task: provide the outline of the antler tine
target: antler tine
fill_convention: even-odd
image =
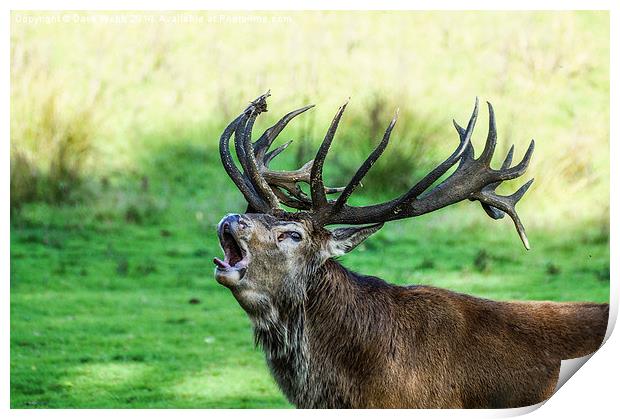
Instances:
[[[522,160],[518,164],[513,167],[506,170],[500,171],[502,174],[502,180],[508,180],[513,179],[522,175],[526,170],[528,166],[535,147],[535,141],[532,139],[524,156]]]
[[[496,220],[504,217],[504,212],[498,209],[481,202],[481,206],[490,217]],[[500,169],[501,171],[508,169],[510,166],[512,161],[514,150],[514,145],[512,145],[508,152],[506,157]],[[502,181],[498,181],[487,186],[487,188],[492,186],[493,190],[498,187],[501,182]],[[470,198],[471,201],[475,200],[474,198]]]
[[[252,146],[251,138],[251,134],[254,122],[259,114],[267,110],[265,98],[268,96],[264,95],[252,103],[256,106],[251,106],[250,111],[250,115],[245,127],[241,136],[241,146],[243,150],[242,155],[238,156],[251,182],[258,194],[265,199],[271,210],[277,209],[279,205],[278,199],[261,174]]]
[[[274,193],[283,204],[295,209],[302,210],[309,210],[311,207],[311,203],[303,194],[300,188],[296,184],[289,189],[289,186],[280,186],[288,191],[289,196],[281,190],[280,187],[274,187],[273,190]]]
[[[514,153],[514,145],[512,145],[509,150],[502,165],[500,170],[505,170],[509,168],[512,162],[513,157]]]
[[[272,144],[275,139],[291,120],[297,116],[314,107],[316,105],[309,105],[290,112],[284,116],[275,124],[264,132],[254,144],[254,152],[257,160],[262,160],[265,154]]]
[[[239,162],[241,165],[243,172],[247,174],[248,173],[247,162],[244,145],[243,145],[247,131],[247,126],[250,120],[252,120],[252,126],[257,115],[253,115],[253,113],[246,113],[243,118],[238,125],[235,131],[234,136],[235,151]]]
[[[290,145],[293,141],[294,140],[289,140],[289,141],[280,146],[264,155],[263,160],[263,164],[266,166],[276,157]],[[257,157],[258,159],[258,154]]]
[[[220,157],[225,170],[237,187],[242,193],[251,207],[263,212],[268,209],[265,202],[255,191],[251,184],[249,184],[237,167],[234,162],[231,154],[229,142],[233,132],[236,132],[238,125],[245,124],[247,117],[245,112],[239,116],[230,124],[226,128],[220,138],[219,146],[220,152]]]
[[[481,192],[489,194],[492,197],[496,197],[504,198],[494,193],[496,188],[500,185],[503,180],[513,179],[523,174],[527,168],[536,143],[532,140],[521,162],[514,167],[510,169],[514,150],[514,144],[510,149],[501,167],[497,172],[501,175],[501,180],[490,184],[483,188]],[[483,208],[492,219],[502,219],[506,211],[513,220],[525,247],[529,250],[529,244],[522,225],[516,213],[514,206],[527,190],[533,181],[533,178],[509,197],[517,197],[514,202],[511,212],[502,210],[503,208],[495,206],[478,198],[472,198],[479,200]]]
[[[532,178],[511,195],[507,196],[498,195],[495,191],[495,187],[493,185],[489,185],[473,195],[482,203],[494,208],[496,208],[509,215],[513,221],[516,229],[526,249],[529,250],[530,246],[524,227],[516,211],[515,207],[518,202],[523,196],[535,180]]]
[[[283,189],[295,199],[290,199],[286,202],[282,201],[285,205],[298,209],[306,210],[311,208],[312,202],[297,184],[300,183],[310,183],[311,170],[314,160],[310,160],[299,169],[292,171],[274,171],[265,166],[262,169],[263,176],[274,192],[278,195],[279,189]],[[325,187],[325,192],[327,195],[342,192],[344,188]]]
[[[251,130],[255,120],[261,112],[266,112],[267,110],[266,98],[270,96],[270,91],[268,90],[265,94],[261,95],[250,103],[246,108],[243,113],[245,120],[236,127],[235,134],[235,149],[237,157],[244,171],[247,172],[247,162],[245,150],[243,143],[246,135],[251,136]],[[249,130],[247,128],[247,124],[251,124]]]
[[[312,208],[316,210],[327,206],[327,198],[325,192],[324,183],[322,175],[323,165],[336,131],[342,115],[348,103],[348,101],[341,106],[336,114],[324,139],[317,153],[312,166],[310,181],[312,204]]]
[[[534,150],[535,143],[533,139],[521,162],[513,168],[510,168],[512,161],[514,150],[514,145],[512,145],[500,169],[494,172],[499,173],[500,179],[496,182],[492,183],[486,186],[485,189],[493,191],[500,185],[503,180],[508,180],[513,179],[522,175],[528,167],[531,156]],[[482,201],[480,201],[483,208],[489,217],[497,220],[504,217],[504,211],[498,208],[492,206]],[[470,198],[470,200],[476,200],[476,198]],[[511,214],[511,218],[515,219]]]
[[[344,191],[345,187],[327,187],[326,185],[325,189],[325,193],[328,195],[332,194],[341,193]]]
[[[274,171],[265,167],[263,174],[267,182],[275,191],[279,188],[286,190],[292,197],[300,201],[301,207],[293,206],[294,208],[301,209],[309,209],[311,206],[311,202],[298,185],[301,182],[309,183],[311,167],[313,163],[313,159],[303,165],[301,168],[291,171]]]
[[[461,157],[470,148],[473,156],[473,148],[470,142],[471,138],[477,119],[479,107],[479,101],[476,97],[474,109],[467,125],[467,129],[463,130],[454,120],[453,122],[460,136],[460,142],[457,148],[448,158],[429,173],[405,194],[398,200],[398,211],[404,206],[408,204],[419,196],[449,170]]]
[[[489,125],[487,139],[485,146],[481,155],[479,158],[480,160],[485,162],[490,163],[496,146],[497,140],[496,126],[494,112],[493,107],[490,102],[487,102],[489,115]]]
[[[361,181],[370,169],[382,154],[388,145],[391,133],[397,121],[399,112],[397,110],[391,122],[387,128],[381,141],[363,163],[344,189],[342,193],[336,201],[331,210],[332,213],[340,211],[354,191],[360,185]]]

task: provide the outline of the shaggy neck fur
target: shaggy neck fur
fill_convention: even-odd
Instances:
[[[286,278],[282,289],[266,311],[253,318],[255,341],[265,352],[268,365],[276,381],[290,402],[301,408],[320,407],[342,407],[350,404],[341,397],[346,391],[333,392],[343,372],[342,368],[366,355],[368,343],[376,340],[371,337],[385,331],[388,319],[373,326],[359,321],[354,311],[363,316],[367,313],[359,313],[360,307],[354,303],[359,299],[359,287],[363,282],[365,287],[391,287],[379,279],[357,276],[335,261],[329,260],[314,272],[310,272],[302,278]],[[380,317],[385,317],[387,313],[372,309],[366,299],[366,305]],[[338,342],[346,342],[348,348],[334,348]],[[316,359],[311,358],[310,353],[322,355]],[[327,355],[336,354],[335,358]],[[348,336],[343,340],[342,335]]]

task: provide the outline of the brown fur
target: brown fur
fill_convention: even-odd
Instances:
[[[337,392],[347,393],[349,407],[440,407],[461,408],[516,407],[534,404],[550,397],[557,381],[561,359],[580,357],[593,352],[600,346],[606,330],[608,311],[607,304],[532,302],[497,302],[427,286],[401,287],[390,285],[376,278],[355,275],[331,260],[322,268],[322,285],[317,294],[310,293],[307,314],[310,353],[323,354],[322,361],[346,379],[341,381],[346,385]]]

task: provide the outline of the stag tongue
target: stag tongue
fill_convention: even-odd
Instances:
[[[214,264],[215,264],[220,268],[226,269],[230,268],[230,265],[226,262],[216,257],[213,260]]]

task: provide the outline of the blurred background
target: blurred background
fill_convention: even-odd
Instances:
[[[498,167],[512,143],[519,160],[533,137],[537,145],[528,172],[521,179],[501,186],[499,192],[510,193],[532,176],[536,181],[517,207],[533,248],[525,252],[510,220],[491,221],[477,203],[466,202],[420,218],[391,223],[341,262],[354,270],[401,284],[429,284],[489,298],[605,302],[609,297],[609,15],[605,12],[209,12],[202,13],[12,12],[11,35],[11,406],[15,408],[56,407],[290,407],[269,375],[260,350],[254,348],[250,322],[229,292],[213,281],[212,257],[221,255],[214,226],[225,213],[244,211],[245,203],[221,167],[216,145],[222,130],[254,98],[271,88],[269,111],[255,123],[256,136],[290,110],[312,103],[317,107],[292,121],[275,145],[294,138],[294,144],[274,162],[276,168],[291,168],[311,159],[339,105],[351,98],[326,163],[326,181],[332,185],[344,185],[380,138],[397,107],[401,114],[389,147],[351,201],[357,204],[382,201],[403,192],[454,149],[459,140],[451,118],[465,125],[477,96],[494,104],[499,138],[494,164]],[[479,153],[483,148],[488,123],[486,106],[482,106],[473,142]]]

